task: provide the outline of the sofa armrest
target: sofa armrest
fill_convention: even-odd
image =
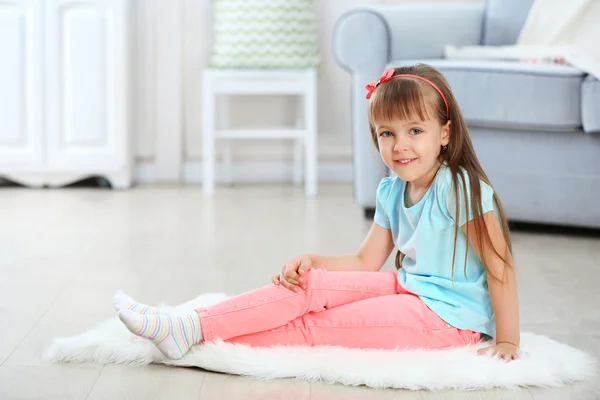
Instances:
[[[352,78],[351,87],[351,100],[352,110],[351,117],[353,158],[354,192],[355,198],[359,205],[368,208],[375,207],[375,193],[380,180],[385,176],[385,167],[370,138],[369,126],[367,118],[367,106],[365,85],[370,81],[376,81],[390,59],[389,44],[389,31],[385,21],[379,13],[371,9],[359,9],[348,12],[337,21],[333,34],[333,53],[339,65],[350,72]]]
[[[345,14],[336,22],[333,33],[333,53],[339,65],[350,72],[358,72],[377,64],[379,71],[390,59],[390,48],[389,29],[385,20],[380,13],[373,9],[356,9]]]

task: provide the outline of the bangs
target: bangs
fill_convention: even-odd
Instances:
[[[410,120],[417,120],[424,121],[436,118],[436,113],[432,110],[436,110],[435,100],[435,93],[430,92],[435,89],[430,88],[426,85],[421,85],[421,82],[413,79],[393,79],[379,86],[373,94],[373,96],[369,102],[368,113],[369,122],[373,130],[377,121]]]

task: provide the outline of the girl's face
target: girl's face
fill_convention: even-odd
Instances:
[[[418,118],[412,118],[408,120],[388,120],[376,121],[375,127],[381,156],[386,165],[403,180],[409,182],[429,184],[432,171],[436,171],[440,164],[439,158],[441,147],[449,144],[450,132],[450,121],[443,126],[435,119],[423,121]]]

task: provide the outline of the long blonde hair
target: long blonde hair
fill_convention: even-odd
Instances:
[[[408,77],[392,79],[378,86],[368,105],[368,114],[372,138],[375,145],[379,151],[377,136],[375,129],[375,120],[385,118],[389,120],[399,119],[404,120],[418,116],[422,121],[433,117],[443,126],[450,120],[450,140],[445,150],[440,149],[440,161],[445,161],[450,169],[455,195],[455,220],[460,221],[460,212],[470,212],[475,217],[482,216],[481,193],[480,181],[492,186],[477,157],[465,122],[455,98],[446,79],[439,71],[424,63],[395,69],[394,76],[400,74],[408,74],[420,76],[432,82],[442,91],[448,103],[448,114],[446,110],[446,106],[440,94],[428,83]],[[484,245],[491,245],[497,256],[503,260],[504,264],[512,267],[507,255],[501,254],[492,244],[485,218],[474,218],[474,224],[477,240],[477,250],[488,273],[497,279],[502,280],[491,271],[483,250]],[[509,228],[505,212],[500,200],[494,190],[493,199],[497,208],[504,238],[510,251],[512,252]],[[452,269],[452,277],[454,280],[454,269],[459,228],[458,222],[455,227]],[[459,189],[459,176],[462,183],[462,192],[466,201],[464,210],[460,210]],[[400,269],[405,255],[398,249],[395,261],[396,268]],[[464,268],[466,277],[466,264],[469,246],[466,245]],[[467,195],[467,181],[470,185],[470,199]],[[468,236],[469,223],[466,227]],[[464,175],[466,171],[467,180]]]

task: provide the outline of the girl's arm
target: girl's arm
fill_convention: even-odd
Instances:
[[[488,245],[483,248],[483,254],[479,254],[478,238],[475,229],[474,221],[468,222],[468,240],[481,259],[487,260],[488,274],[488,283],[490,296],[496,319],[496,339],[497,347],[501,345],[514,347],[518,349],[520,342],[519,313],[516,279],[513,267],[506,266],[500,257],[495,252],[493,246],[499,253],[503,255],[508,263],[513,265],[512,256],[505,241],[502,230],[493,211],[483,214],[490,237],[492,246]],[[466,224],[462,229],[467,232]]]
[[[394,247],[394,242],[392,237],[391,230],[382,227],[374,222],[371,228],[356,254],[349,255],[329,256],[325,256],[309,254],[313,268],[325,269],[331,271],[379,271],[387,260]]]
[[[331,271],[379,271],[387,260],[394,246],[391,230],[383,228],[374,222],[370,230],[357,253],[353,255],[325,256],[310,254],[304,254],[293,259],[286,264],[281,272],[271,278],[272,282],[276,285],[280,284],[289,289],[294,291],[298,290],[297,286],[305,288],[302,277],[303,272],[311,268],[325,269]]]

